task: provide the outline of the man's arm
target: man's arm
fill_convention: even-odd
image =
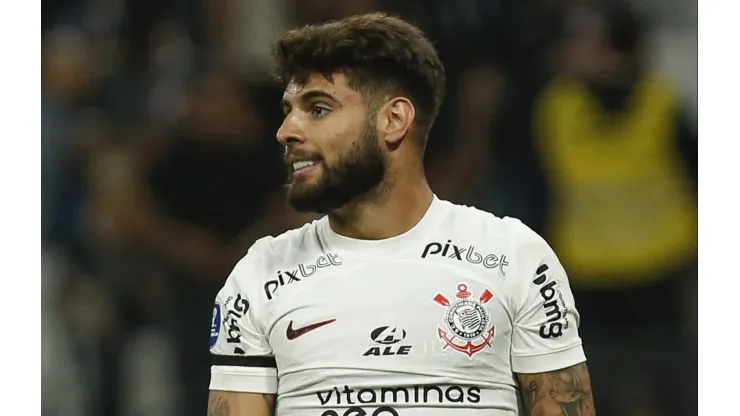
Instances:
[[[595,412],[589,372],[586,363],[585,362],[559,370],[549,372],[533,374],[518,374],[526,416],[560,415],[565,416],[594,416]]]
[[[510,306],[513,326],[511,355],[512,369],[517,376],[521,390],[526,416],[595,416],[591,383],[581,339],[578,333],[580,318],[566,272],[552,249],[545,240],[528,228],[523,228],[522,233],[522,244],[514,254],[523,260],[522,273],[519,279],[512,279]]]
[[[275,394],[267,394],[236,392],[229,392],[212,390],[209,395],[208,416],[271,416],[275,414]]]
[[[269,243],[269,238],[265,238],[252,245],[247,254],[236,266],[217,295],[211,319],[210,338],[210,350],[213,360],[209,390],[208,416],[263,416],[274,415],[277,389],[277,364],[268,338],[263,331],[265,324],[261,319],[265,304],[261,300],[261,284],[250,280],[263,273],[261,259],[263,254],[264,245]]]

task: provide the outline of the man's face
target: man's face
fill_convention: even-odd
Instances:
[[[379,142],[376,127],[376,114],[368,109],[360,94],[352,89],[344,75],[334,75],[332,82],[319,75],[311,76],[304,85],[290,84],[286,89],[283,99],[283,107],[286,117],[277,134],[278,139],[286,148],[285,159],[289,172],[287,198],[290,204],[298,211],[324,213],[337,209],[374,188],[384,180],[386,168],[386,156]]]

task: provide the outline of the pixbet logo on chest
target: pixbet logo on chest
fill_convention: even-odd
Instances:
[[[491,269],[498,268],[503,276],[506,276],[505,267],[509,265],[506,254],[499,256],[492,254],[485,255],[480,254],[475,251],[475,246],[471,245],[466,248],[459,247],[451,243],[451,240],[447,240],[446,244],[435,242],[427,244],[421,256],[423,258],[437,255],[460,261],[464,260],[472,264],[481,264],[485,267]]]
[[[268,281],[264,285],[264,291],[268,300],[272,300],[276,291],[280,288],[291,283],[301,281],[301,278],[306,278],[312,276],[319,269],[334,266],[339,266],[343,264],[341,260],[337,254],[329,253],[325,255],[319,256],[315,262],[311,264],[301,263],[293,271],[277,271],[277,279]]]

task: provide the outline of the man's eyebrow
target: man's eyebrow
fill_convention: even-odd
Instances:
[[[304,93],[299,97],[299,101],[303,103],[319,98],[322,98],[330,100],[338,104],[338,100],[331,94],[325,91],[321,90],[311,90]],[[285,98],[283,98],[280,104],[284,107],[290,107],[291,105],[289,101]]]

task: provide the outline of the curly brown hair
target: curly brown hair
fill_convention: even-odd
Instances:
[[[415,130],[420,148],[423,154],[429,132],[438,113],[445,94],[445,70],[434,47],[419,28],[399,18],[383,13],[371,13],[322,24],[305,26],[288,32],[275,43],[273,49],[276,77],[285,84],[291,82],[304,83],[311,74],[320,74],[330,80],[333,74],[342,73],[347,77],[352,88],[361,93],[369,108],[377,110],[382,103],[393,97],[404,96],[412,102],[416,110]]]

